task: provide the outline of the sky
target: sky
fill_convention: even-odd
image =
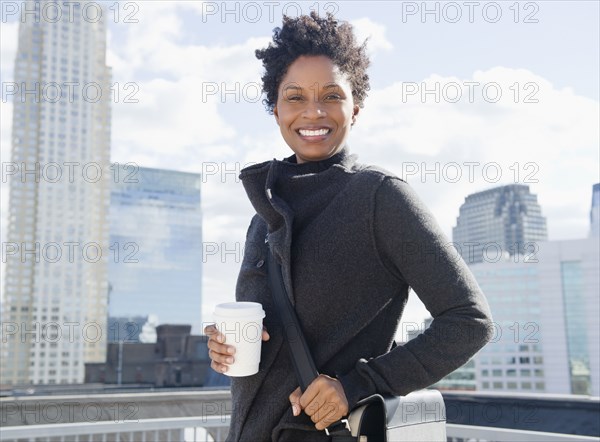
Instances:
[[[112,67],[114,90],[120,92],[113,106],[111,160],[116,162],[202,173],[203,243],[207,252],[203,272],[203,321],[209,321],[215,304],[234,300],[234,288],[242,256],[244,238],[253,210],[236,175],[246,165],[291,155],[272,116],[265,111],[259,92],[262,67],[253,52],[267,45],[284,12],[290,14],[329,11],[352,24],[360,41],[368,37],[371,89],[347,143],[360,162],[378,165],[408,180],[428,206],[450,239],[460,206],[468,194],[510,183],[527,184],[539,200],[551,240],[583,238],[588,235],[592,185],[599,180],[599,3],[595,1],[492,2],[257,2],[135,1],[108,4],[107,64]],[[1,27],[1,72],[3,84],[12,81],[19,20],[3,11]],[[3,92],[1,107],[1,161],[9,161],[12,105]],[[403,320],[420,323],[428,313],[412,295]],[[8,189],[2,182],[2,238],[5,242]]]

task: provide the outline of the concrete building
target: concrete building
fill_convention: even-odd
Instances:
[[[593,184],[592,201],[590,213],[590,237],[600,237],[600,183]]]
[[[191,325],[175,325],[165,324],[157,327],[157,343],[112,342],[108,344],[107,357],[106,363],[86,364],[86,383],[125,384],[150,384],[156,387],[229,386],[229,377],[215,372],[210,367],[210,360],[208,356],[207,337],[203,335],[190,335]]]
[[[532,252],[537,242],[547,240],[546,218],[542,216],[536,195],[530,193],[529,186],[517,184],[512,184],[483,191],[467,196],[460,210],[456,225],[453,229],[453,241],[459,252],[467,264],[499,260],[502,256],[519,254],[526,255]]]
[[[475,264],[470,267],[489,301],[496,327],[495,338],[475,356],[477,390],[526,391],[569,394],[600,395],[600,329],[599,322],[600,265],[598,242],[593,238],[575,240],[541,242],[535,255],[526,261],[511,258],[501,262],[486,262]]]
[[[128,318],[153,316],[158,324],[184,323],[192,325],[192,333],[202,333],[202,223],[200,174],[142,167],[132,164],[113,164],[112,169],[121,178],[112,182],[110,205],[110,230],[111,258],[108,273],[110,291],[109,300],[109,342],[137,341],[141,324]]]
[[[73,14],[49,17],[48,2],[26,1],[18,4],[29,13],[22,15],[19,25],[18,47],[15,58],[11,160],[10,166],[8,233],[3,256],[6,266],[2,312],[3,334],[1,356],[2,384],[76,383],[84,381],[84,362],[99,362],[105,359],[106,344],[104,331],[106,320],[109,185],[111,70],[106,64],[106,14],[94,21],[84,19],[80,3],[74,2]]]

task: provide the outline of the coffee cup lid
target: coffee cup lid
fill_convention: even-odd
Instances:
[[[230,302],[226,303],[218,304],[215,308],[214,314],[219,316],[232,317],[255,316],[264,317],[265,313],[260,303],[252,302]]]

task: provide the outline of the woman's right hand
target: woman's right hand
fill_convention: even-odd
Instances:
[[[208,348],[208,355],[211,360],[211,368],[220,373],[224,373],[228,370],[228,365],[233,363],[235,359],[235,346],[225,344],[225,336],[217,330],[217,328],[213,325],[209,325],[204,328],[205,335],[209,337],[207,344]],[[265,327],[263,325],[262,337],[262,341],[268,341],[270,337]]]

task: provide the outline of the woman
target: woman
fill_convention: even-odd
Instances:
[[[284,17],[282,29],[275,29],[273,44],[255,53],[265,66],[263,81],[267,108],[274,115],[282,136],[294,154],[282,160],[268,161],[242,169],[240,177],[256,213],[249,226],[243,260],[236,287],[236,301],[259,301],[266,312],[260,370],[256,375],[231,379],[233,408],[228,441],[329,441],[323,429],[346,414],[360,399],[376,392],[401,395],[427,387],[462,365],[491,338],[491,318],[486,299],[464,262],[457,255],[424,205],[404,181],[384,169],[359,164],[346,143],[369,88],[365,45],[357,46],[350,24],[337,22],[329,13],[325,19],[313,14],[296,18]],[[287,347],[279,327],[266,275],[267,246],[281,264],[284,279],[320,375],[303,393],[299,389]],[[394,346],[394,338],[411,286],[434,318],[429,330],[402,346]],[[235,356],[214,327],[206,327],[212,368],[223,373]]]

